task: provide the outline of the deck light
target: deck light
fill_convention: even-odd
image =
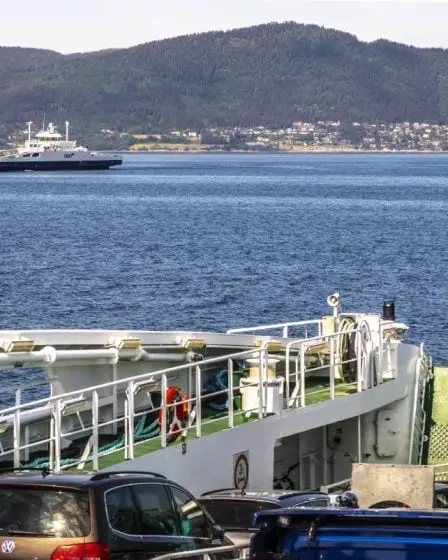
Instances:
[[[282,342],[277,340],[271,340],[263,342],[261,339],[256,341],[256,346],[268,350],[268,352],[279,352],[282,350],[283,346]]]
[[[61,416],[68,416],[86,410],[88,407],[88,402],[84,397],[80,396],[73,399],[68,400],[62,403],[61,408]]]
[[[34,341],[25,338],[21,338],[17,340],[0,340],[0,348],[2,348],[4,352],[8,353],[19,352],[30,352],[34,349],[35,345]]]
[[[135,384],[135,387],[134,394],[137,395],[141,393],[149,393],[160,390],[161,385],[160,380],[157,380],[153,377],[149,379],[149,380]]]
[[[111,348],[115,348],[119,350],[138,350],[141,346],[141,339],[133,337],[120,338],[116,338],[112,337],[106,345],[106,347]]]
[[[393,322],[385,328],[383,329],[383,333],[384,337],[394,340],[399,340],[405,335],[409,328],[406,324],[397,322]]]
[[[9,426],[8,422],[5,418],[1,418],[3,419],[0,419],[0,434],[2,434],[8,430]]]
[[[178,342],[182,346],[187,349],[195,350],[199,350],[205,348],[206,346],[206,341],[200,338],[196,338],[192,337],[194,338],[182,339]]]

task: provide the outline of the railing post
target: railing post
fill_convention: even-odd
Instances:
[[[285,381],[286,403],[286,409],[289,409],[289,405],[290,385],[290,365],[289,361],[290,355],[290,349],[289,344],[287,344],[285,354]]]
[[[20,413],[20,409],[15,411],[14,418],[14,468],[20,468],[20,443],[21,439],[20,434],[21,430]],[[21,388],[17,388],[15,395],[15,406],[19,407],[21,403]]]
[[[336,367],[335,360],[335,338],[331,335],[330,342],[330,398],[333,399],[335,398],[335,374],[336,370],[335,365]]]
[[[234,398],[233,375],[233,361],[230,357],[228,360],[228,416],[228,424],[229,428],[234,428],[234,409],[233,404]]]
[[[52,472],[53,471],[55,467],[54,463],[55,451],[55,410],[53,409],[51,410],[50,427],[50,431],[49,454],[49,468]]]
[[[301,384],[300,391],[300,407],[306,407],[306,402],[305,395],[306,397],[305,388],[305,350],[304,345],[302,342],[300,345],[300,386]]]
[[[263,355],[263,368],[264,390],[264,416],[267,416],[268,410],[268,398],[269,364],[269,354],[268,350],[264,350]]]
[[[131,381],[128,385],[126,392],[127,425],[127,449],[126,458],[130,460],[134,458],[134,407],[135,387],[134,382]]]
[[[167,402],[166,398],[167,390],[167,379],[166,374],[162,374],[161,381],[161,402],[162,420],[160,428],[161,434],[161,447],[164,448],[167,446]]]
[[[288,338],[288,325],[285,325],[283,328],[283,338]]]
[[[21,427],[20,416],[20,408],[14,412],[14,433],[13,438],[14,458],[13,463],[15,468],[20,468],[20,439],[21,441],[20,434]]]
[[[99,438],[98,425],[99,421],[98,400],[98,392],[93,390],[92,395],[92,443],[93,465],[93,470],[98,472],[99,468],[99,456],[98,458],[99,450]]]
[[[129,406],[128,399],[127,394],[124,403],[124,452],[125,460],[126,460],[130,459],[129,454]]]
[[[378,358],[379,362],[378,367],[379,379],[379,383],[383,383],[383,330],[382,326],[380,323],[378,330]]]
[[[198,364],[196,367],[196,398],[195,396],[196,404],[196,437],[199,438],[201,437],[202,409],[201,408],[201,369]]]
[[[264,396],[263,389],[263,350],[259,350],[259,366],[258,371],[259,375],[258,384],[258,413],[259,419],[263,419],[263,409],[264,411],[263,402],[263,394]]]
[[[61,399],[58,399],[55,404],[55,409],[54,436],[55,462],[55,471],[56,473],[60,472],[61,462],[61,424],[62,406]]]
[[[112,387],[112,400],[113,398],[112,407],[112,416],[115,420],[118,416],[118,403],[117,378],[117,364],[115,361],[112,365],[112,377],[114,384]],[[113,423],[112,428],[113,434],[116,435],[117,433],[118,427],[117,423]]]
[[[364,388],[364,383],[362,367],[363,358],[362,354],[363,350],[362,339],[362,333],[361,329],[357,329],[356,334],[356,346],[357,366],[356,364],[357,372],[357,384],[358,392],[361,392]]]

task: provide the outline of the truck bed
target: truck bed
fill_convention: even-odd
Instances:
[[[356,560],[360,559],[377,560],[442,560],[448,558],[448,512],[433,510],[418,511],[414,510],[366,510],[365,509],[285,509],[260,512],[254,515],[254,523],[259,529],[251,540],[250,560]]]

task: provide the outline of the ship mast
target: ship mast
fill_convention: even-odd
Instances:
[[[32,142],[31,141],[31,127],[33,123],[33,121],[29,121],[26,123],[28,126],[28,143]]]
[[[67,143],[69,139],[69,135],[68,131],[69,127],[69,122],[67,121],[65,122],[66,128],[66,141]]]

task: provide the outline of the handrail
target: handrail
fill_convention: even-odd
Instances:
[[[243,545],[230,545],[213,547],[205,548],[194,550],[189,550],[166,554],[153,557],[152,560],[181,560],[187,558],[194,558],[198,557],[212,554],[214,555],[222,553],[230,552],[247,549],[248,545]]]
[[[156,371],[144,373],[96,385],[86,388],[9,407],[0,412],[0,434],[5,431],[13,431],[12,448],[3,449],[0,441],[0,456],[12,455],[15,466],[19,466],[22,453],[46,444],[50,447],[49,463],[57,470],[63,469],[61,444],[63,439],[89,435],[89,446],[79,461],[71,461],[70,466],[93,461],[93,470],[98,470],[99,457],[124,449],[125,459],[133,459],[135,446],[153,439],[159,440],[162,448],[169,444],[171,430],[166,416],[169,412],[175,410],[178,405],[167,402],[167,392],[171,376],[188,371],[190,394],[182,399],[182,406],[188,408],[188,425],[177,431],[178,436],[193,429],[197,438],[202,437],[202,425],[227,418],[229,428],[234,428],[234,417],[233,400],[237,391],[248,389],[244,394],[249,399],[237,414],[248,414],[263,419],[267,414],[280,413],[286,409],[306,406],[306,378],[323,369],[329,370],[329,399],[335,399],[335,372],[338,365],[354,362],[361,363],[360,356],[340,361],[338,337],[361,332],[360,327],[334,333],[289,341],[284,347],[281,361],[285,363],[285,377],[277,377],[279,397],[274,406],[268,398],[271,384],[269,370],[271,357],[277,358],[279,353],[271,356],[267,348],[258,347],[196,362],[190,362]],[[216,416],[204,418],[202,414],[203,385],[202,379],[208,367],[217,364],[227,364],[227,387],[213,387],[220,390],[207,393],[207,398],[227,394],[227,405]],[[38,440],[22,441],[21,426],[27,423],[30,414],[37,410],[43,411],[49,417],[50,433]],[[233,386],[233,360],[252,358],[258,370],[256,377],[249,377],[239,386]],[[306,347],[317,343],[330,344],[330,363],[314,365],[305,362]],[[156,390],[161,393],[161,406],[135,410],[135,398],[140,391],[150,393]],[[100,448],[99,439],[102,431],[108,426],[113,426],[116,431],[118,424],[123,424],[123,435],[111,444]],[[102,400],[101,391],[113,388],[115,401],[112,419],[100,419],[99,408],[110,403]],[[290,351],[298,347],[295,372],[290,374]],[[358,366],[356,382],[344,384],[356,386],[358,391],[364,390],[359,377],[364,374]],[[80,426],[65,422],[64,417],[77,414]],[[296,387],[291,398],[289,380],[291,375],[296,375]],[[124,412],[117,412],[116,399],[120,386],[120,406],[124,406]],[[251,406],[249,396],[255,386],[259,390]],[[157,419],[149,426],[145,423],[148,412]],[[358,343],[357,347],[364,357],[366,349]],[[281,399],[283,383],[286,383],[286,395]],[[326,391],[319,388],[315,393]],[[108,399],[113,397],[102,395]]]
[[[318,329],[319,337],[321,334],[322,324],[322,320],[319,319],[315,320],[310,320],[302,321],[290,322],[259,326],[251,327],[235,328],[227,330],[227,334],[233,334],[249,332],[258,332],[268,330],[279,329],[283,329],[283,337],[286,338],[288,337],[288,331],[289,327],[301,326],[314,325],[318,325]]]

